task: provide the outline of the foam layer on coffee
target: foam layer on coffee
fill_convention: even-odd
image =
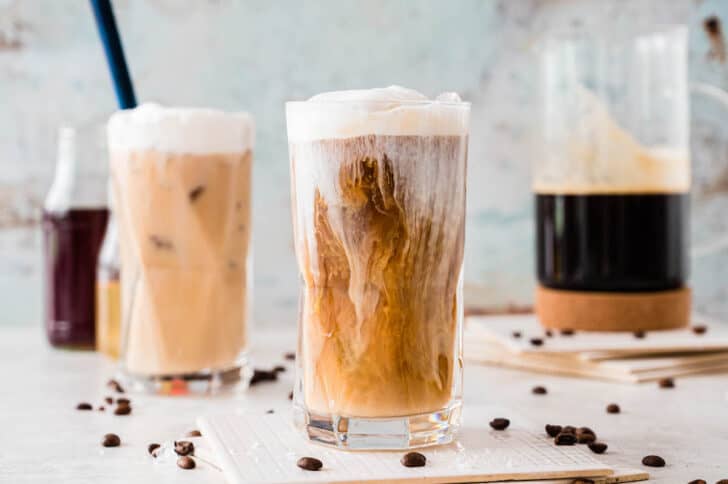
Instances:
[[[397,86],[383,88],[328,92],[314,96],[305,102],[287,103],[287,117],[288,137],[290,142],[302,142],[329,139],[341,139],[372,135],[409,136],[463,136],[468,134],[468,104],[462,102],[456,93],[443,93],[433,101],[417,91]]]
[[[254,142],[254,122],[248,112],[228,113],[212,109],[194,108],[169,108],[154,104],[144,104],[134,109],[118,111],[109,118],[108,126],[109,146],[111,150],[122,151],[151,149],[162,152],[177,153],[241,153],[252,150]]]

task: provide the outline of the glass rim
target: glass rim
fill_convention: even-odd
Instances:
[[[646,36],[664,34],[675,34],[679,33],[686,34],[689,32],[689,25],[682,23],[649,23],[651,24],[633,26],[615,33],[614,29],[611,29],[607,26],[603,26],[587,31],[572,31],[564,30],[552,32],[545,35],[544,39],[546,43],[553,42],[585,41],[602,39],[607,36],[612,40],[616,40],[631,39]]]
[[[286,101],[284,106],[315,106],[319,105],[362,106],[372,105],[379,106],[390,106],[394,107],[405,106],[423,106],[438,105],[448,107],[471,107],[472,102],[466,101],[449,101],[427,100],[372,100],[368,101],[358,100],[339,100],[316,100],[294,101]]]

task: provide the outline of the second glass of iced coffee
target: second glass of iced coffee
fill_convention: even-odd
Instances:
[[[397,87],[379,89],[325,93],[304,102],[288,102],[287,109],[295,246],[302,281],[294,413],[296,421],[310,440],[347,449],[402,449],[450,442],[460,422],[461,382],[462,271],[465,216],[465,182],[470,106],[451,93],[431,101],[415,91]]]
[[[143,389],[164,394],[207,393],[239,383],[245,375],[246,328],[250,304],[251,178],[253,135],[253,121],[246,113],[228,113],[205,109],[166,108],[155,105],[144,105],[133,110],[121,111],[110,118],[108,129],[110,153],[122,264],[122,327],[121,360],[127,380]]]

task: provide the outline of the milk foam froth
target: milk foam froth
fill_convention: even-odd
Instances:
[[[335,91],[319,94],[304,102],[292,102],[287,104],[288,139],[292,142],[301,142],[328,139],[341,139],[372,135],[409,136],[463,136],[468,134],[469,104],[463,103],[456,93],[443,93],[432,101],[417,91],[397,86],[360,90]]]
[[[199,108],[171,108],[153,104],[144,104],[134,109],[118,111],[110,117],[107,127],[110,149],[120,151],[152,149],[160,152],[183,153],[242,153],[253,149],[254,142],[254,123],[252,117],[246,112],[228,113],[218,110]]]

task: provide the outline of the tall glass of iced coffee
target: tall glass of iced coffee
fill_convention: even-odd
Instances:
[[[239,382],[245,374],[246,325],[250,306],[251,176],[253,137],[253,123],[250,115],[202,109],[172,109],[150,104],[114,114],[108,124],[109,147],[119,233],[122,268],[122,328],[121,357],[125,375],[134,385],[159,393],[178,394],[215,391]]]
[[[326,93],[302,102],[287,103],[287,113],[295,245],[301,278],[297,380],[294,397],[295,419],[310,440],[351,449],[399,449],[450,442],[460,422],[461,376],[462,275],[465,215],[465,181],[470,107],[455,94],[445,94],[432,101],[414,91],[398,87],[380,89]]]

